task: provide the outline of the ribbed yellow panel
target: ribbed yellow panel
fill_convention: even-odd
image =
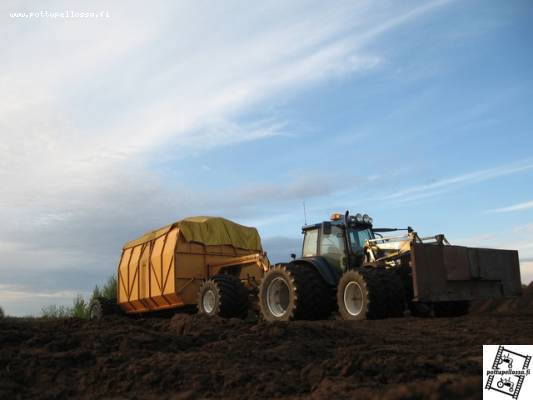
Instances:
[[[162,257],[162,253],[163,245],[165,241],[166,235],[156,239],[153,245],[153,249],[151,259],[151,296],[153,297],[158,296],[162,294],[162,262],[161,264]]]
[[[139,282],[138,275],[138,269],[140,258],[142,245],[134,246],[129,269],[129,275],[128,281],[129,301],[137,300],[139,298],[138,294],[139,290],[138,286]]]
[[[163,274],[162,278],[163,294],[170,294],[175,292],[175,286],[174,263],[174,254],[178,232],[178,228],[174,228],[169,232],[168,232],[166,241],[163,250]]]
[[[127,301],[128,296],[127,295],[128,286],[127,281],[128,273],[127,268],[128,262],[132,252],[131,248],[124,251],[119,264],[118,273],[117,283],[118,289],[118,301],[119,303]]]
[[[139,277],[140,295],[140,299],[145,299],[149,297],[149,288],[150,284],[149,279],[149,268],[148,270],[149,262],[149,257],[151,244],[150,242],[145,244],[145,245],[140,258]]]

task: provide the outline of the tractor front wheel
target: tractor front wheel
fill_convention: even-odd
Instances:
[[[386,299],[378,269],[362,268],[357,270],[349,270],[342,275],[337,288],[337,300],[339,313],[342,319],[349,320],[378,319],[386,317],[387,313]]]

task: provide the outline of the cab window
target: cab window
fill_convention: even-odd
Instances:
[[[303,242],[302,257],[309,257],[317,255],[318,235],[318,229],[313,229],[305,231],[304,244]]]
[[[374,238],[373,234],[370,229],[365,229],[361,230],[357,230],[359,231],[351,230],[350,232],[350,236],[349,234],[352,249],[355,251],[359,251],[360,250],[364,247],[366,239],[367,240],[372,239]]]
[[[331,266],[344,270],[346,261],[345,252],[345,246],[343,230],[337,226],[331,226],[331,234],[323,234],[322,237],[320,247],[320,255],[326,259]]]

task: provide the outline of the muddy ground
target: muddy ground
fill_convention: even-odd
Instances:
[[[250,399],[402,399],[421,398],[425,399],[482,398],[482,344],[533,344],[533,309],[516,304],[503,307],[474,307],[475,313],[466,317],[445,319],[418,319],[409,317],[374,321],[351,322],[339,320],[266,324],[237,320],[207,320],[201,316],[177,315],[170,319],[154,318],[136,319],[117,317],[95,322],[72,319],[60,320],[21,319],[9,318],[0,320],[0,399],[31,398],[93,398]]]

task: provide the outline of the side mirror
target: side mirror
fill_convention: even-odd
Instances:
[[[331,226],[331,222],[327,221],[326,221],[322,223],[322,228],[323,234],[328,235],[330,235],[332,230]]]
[[[296,259],[296,254],[292,253],[291,252],[290,256],[293,260]]]

